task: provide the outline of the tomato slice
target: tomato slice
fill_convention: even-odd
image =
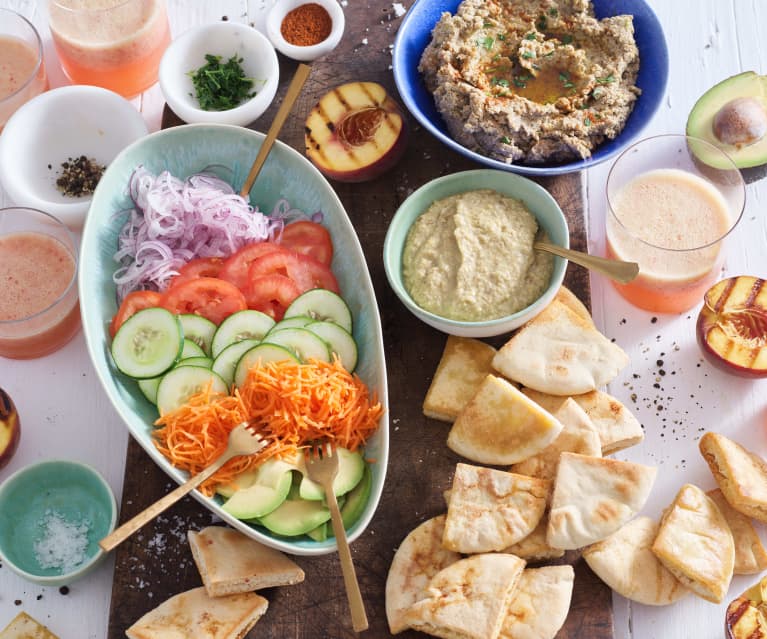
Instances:
[[[337,281],[329,267],[309,256],[285,249],[261,256],[252,262],[248,274],[250,281],[268,275],[280,275],[289,277],[297,284],[301,292],[314,288],[326,288],[335,292],[339,292]]]
[[[110,336],[113,338],[117,331],[126,320],[137,312],[146,308],[155,307],[160,306],[162,295],[154,291],[142,291],[130,292],[123,300],[109,327]]]
[[[243,291],[248,283],[248,271],[252,262],[262,256],[272,252],[281,250],[277,244],[265,241],[263,242],[255,242],[245,246],[227,259],[218,274],[219,277],[230,282]]]
[[[328,266],[332,263],[333,251],[333,245],[329,231],[318,223],[306,220],[300,220],[286,225],[283,230],[280,242],[282,246],[311,257]]]
[[[199,277],[169,288],[162,297],[161,306],[177,314],[185,314],[190,313],[202,316],[219,325],[223,319],[236,312],[247,308],[247,302],[242,292],[230,282],[218,278],[204,277]]]
[[[285,311],[292,301],[302,293],[301,289],[292,279],[284,275],[275,273],[254,278],[249,283],[246,289],[246,297],[249,308],[261,311],[271,316],[277,321],[283,318]]]
[[[224,258],[216,257],[209,257],[205,258],[197,258],[190,261],[179,269],[179,274],[172,279],[169,286],[174,286],[199,277],[218,277],[221,270],[225,262]]]

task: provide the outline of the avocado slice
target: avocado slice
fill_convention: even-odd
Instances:
[[[328,536],[328,522],[324,522],[317,527],[311,530],[307,531],[306,535],[313,540],[318,542],[322,542],[327,540]]]
[[[296,536],[309,533],[328,521],[331,516],[330,511],[323,501],[311,501],[299,498],[298,481],[294,480],[287,497],[276,509],[254,521],[276,534],[286,536]]]
[[[689,114],[686,127],[686,135],[702,139],[726,152],[740,170],[767,165],[767,77],[748,71],[726,79],[711,88],[700,97]],[[691,148],[701,162],[720,169],[729,168],[718,158],[699,146]]]
[[[350,491],[359,483],[363,476],[365,464],[361,451],[352,452],[344,448],[336,448],[339,462],[339,469],[333,484],[334,492],[338,497]],[[299,469],[303,475],[299,490],[300,498],[315,501],[324,499],[325,495],[321,486],[308,478],[305,462],[302,457],[299,463]]]
[[[346,496],[346,500],[341,508],[341,513],[345,529],[348,529],[357,521],[364,511],[370,495],[372,484],[372,474],[369,465],[365,464],[363,475],[362,479],[358,483]]]
[[[255,469],[253,480],[249,486],[235,491],[222,507],[222,509],[238,519],[249,519],[261,517],[275,510],[287,497],[292,485],[292,471],[295,470],[295,465],[286,461],[278,459],[269,459]]]

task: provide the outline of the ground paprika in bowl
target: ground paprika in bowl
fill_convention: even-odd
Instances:
[[[289,11],[282,20],[280,27],[280,31],[284,39],[290,44],[297,46],[310,46],[318,44],[324,40],[330,35],[332,27],[332,20],[327,10],[315,1],[299,6]]]
[[[343,10],[336,0],[278,0],[267,15],[266,22],[266,32],[274,47],[284,55],[298,61],[311,61],[332,51],[340,41],[345,23]]]

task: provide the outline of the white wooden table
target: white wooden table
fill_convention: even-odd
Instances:
[[[718,372],[702,360],[693,334],[697,308],[679,316],[655,315],[637,310],[621,299],[603,279],[592,278],[594,315],[599,327],[629,352],[632,363],[608,389],[636,412],[646,431],[645,443],[626,452],[624,458],[659,466],[658,479],[644,513],[656,518],[685,481],[710,489],[714,484],[696,446],[704,430],[718,430],[767,456],[767,381],[747,381]],[[81,334],[59,352],[39,360],[17,361],[0,358],[0,384],[15,400],[22,419],[22,442],[10,465],[0,471],[0,481],[29,462],[50,458],[76,459],[92,464],[105,475],[120,501],[127,433],[102,391],[87,356]],[[682,133],[689,110],[701,92],[726,77],[748,69],[767,74],[767,2],[748,0],[650,0],[665,28],[672,63],[667,97],[644,134]],[[108,558],[93,574],[71,586],[68,594],[28,583],[16,577],[7,567],[0,568],[0,629],[22,609],[46,624],[63,639],[103,639],[106,635],[113,564]],[[668,608],[651,608],[614,597],[616,639],[721,638],[725,603],[716,606],[692,595]],[[746,211],[730,245],[726,274],[767,275],[767,186],[767,180],[748,186]],[[264,12],[273,0],[168,0],[172,32],[178,35],[192,25],[226,18],[261,25]],[[605,209],[605,184],[609,163],[589,170],[586,179],[591,251],[602,252]],[[47,66],[53,87],[66,83],[53,52],[42,0],[0,0],[0,7],[15,9],[35,22],[46,42]],[[133,101],[154,131],[159,128],[163,100],[157,85]],[[728,601],[756,580],[756,576],[734,578]],[[398,21],[382,23],[373,21],[368,29],[396,29]],[[13,204],[0,189],[0,207]],[[364,39],[365,33],[346,33],[345,37]],[[146,583],[147,599],[158,599]]]

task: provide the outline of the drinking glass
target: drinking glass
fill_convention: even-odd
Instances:
[[[55,47],[63,70],[73,83],[100,86],[114,91],[126,97],[132,97],[144,91],[157,81],[160,60],[170,41],[170,33],[165,0],[48,0],[49,24]]]
[[[0,8],[0,131],[13,113],[24,103],[46,90],[48,86],[44,62],[42,41],[35,27],[24,17],[12,10]]]
[[[31,359],[53,352],[65,344],[78,332],[80,325],[77,282],[77,249],[75,237],[63,223],[50,214],[32,208],[12,207],[0,210],[0,284],[2,288],[0,299],[0,357],[19,359]]]
[[[725,240],[741,219],[745,203],[745,185],[740,172],[726,153],[705,141],[682,135],[662,135],[641,140],[627,149],[614,163],[607,180],[606,250],[608,257],[638,262],[640,267],[639,276],[629,284],[612,283],[619,293],[637,307],[654,312],[681,313],[695,306],[717,279],[725,258]]]

